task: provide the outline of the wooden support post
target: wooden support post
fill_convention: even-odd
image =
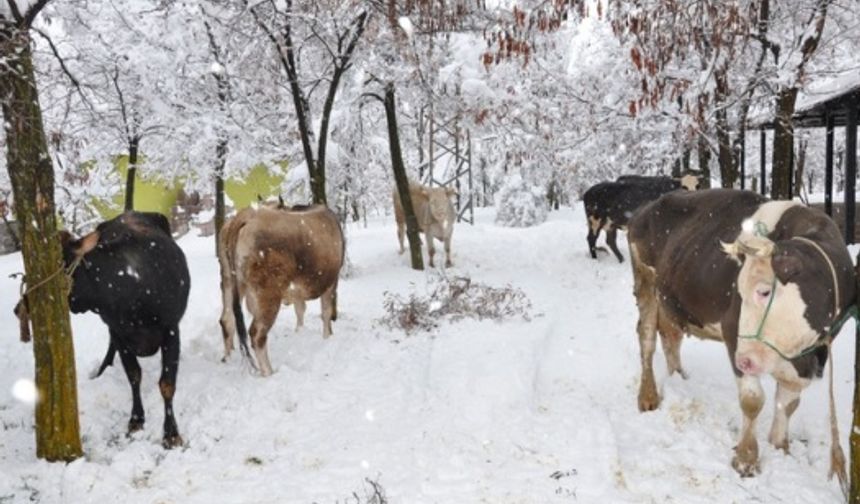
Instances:
[[[766,131],[764,127],[761,127],[760,132],[760,194],[766,195]]]
[[[858,110],[858,98],[855,94],[849,101],[848,105],[846,131],[846,163],[845,186],[844,204],[845,222],[845,237],[847,245],[855,243],[854,228],[855,230],[855,214],[856,196],[855,191],[857,171],[857,136]]]
[[[827,113],[826,118],[825,175],[825,211],[829,216],[833,217],[833,166],[834,144],[834,130],[835,122],[833,114]]]

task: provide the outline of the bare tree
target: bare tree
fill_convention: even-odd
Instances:
[[[326,204],[326,154],[331,114],[342,78],[352,64],[353,57],[367,25],[369,12],[360,6],[356,11],[344,12],[344,7],[335,2],[312,2],[299,9],[295,8],[293,0],[286,0],[281,8],[279,3],[270,0],[249,8],[251,15],[277,50],[278,58],[286,74],[296,113],[303,152],[309,174],[313,202]],[[297,42],[303,39],[295,35],[300,29],[306,40],[314,40],[320,47],[319,56],[327,59],[322,72],[324,77],[312,78],[304,74],[299,53],[303,46]],[[314,133],[311,103],[311,95],[315,89],[328,84],[320,115],[319,138],[314,152]],[[345,15],[349,21],[343,23],[340,18]]]

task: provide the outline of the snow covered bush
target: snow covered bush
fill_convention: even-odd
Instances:
[[[509,227],[528,227],[542,223],[547,219],[548,211],[548,205],[543,188],[532,184],[526,181],[518,174],[509,176],[496,195],[497,203],[496,223]]]
[[[445,319],[456,321],[464,318],[489,319],[499,321],[517,316],[530,321],[531,303],[523,291],[509,285],[499,288],[479,283],[473,283],[469,277],[459,277],[449,278],[440,274],[428,285],[429,295],[422,297],[413,292],[405,299],[400,295],[385,291],[383,305],[387,314],[378,321],[387,327],[403,329],[408,333],[418,330],[428,331],[434,329]]]

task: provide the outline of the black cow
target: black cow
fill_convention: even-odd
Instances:
[[[163,443],[166,448],[182,445],[182,440],[177,429],[172,406],[180,353],[179,323],[186,309],[190,282],[185,256],[172,238],[168,221],[165,216],[155,213],[128,212],[98,225],[95,231],[75,241],[67,232],[62,234],[64,263],[68,266],[79,260],[73,274],[69,302],[72,313],[94,311],[108,325],[110,336],[109,348],[96,377],[111,363],[117,350],[132,388],[133,405],[128,433],[143,429],[144,415],[140,394],[141,370],[136,357],[151,356],[161,349],[162,371],[159,384],[165,407],[164,434]]]
[[[686,175],[680,178],[674,178],[658,176],[625,175],[612,182],[601,182],[589,188],[582,197],[589,226],[587,238],[591,257],[596,259],[596,242],[601,230],[606,230],[606,243],[621,263],[624,259],[616,244],[617,230],[626,228],[629,219],[640,206],[676,189],[685,188],[689,190],[698,190],[699,179],[692,175]]]

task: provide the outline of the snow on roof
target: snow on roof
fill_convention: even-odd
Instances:
[[[837,97],[860,89],[860,67],[842,72],[831,78],[825,78],[814,81],[799,94],[796,106],[798,112],[809,110],[820,104]]]

